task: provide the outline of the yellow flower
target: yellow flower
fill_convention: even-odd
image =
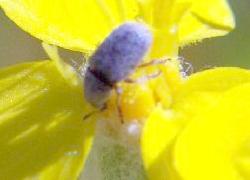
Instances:
[[[173,60],[159,67],[164,74],[149,82],[144,84],[123,85],[122,108],[126,120],[135,119],[141,119],[145,125],[141,139],[142,155],[149,179],[221,179],[225,177],[231,179],[249,178],[247,155],[248,127],[247,114],[248,82],[250,78],[249,71],[235,68],[220,68],[195,74],[185,79],[181,76],[178,60]],[[41,179],[76,179],[79,175],[91,146],[95,128],[95,118],[89,121],[82,121],[83,116],[91,109],[82,97],[83,88],[74,69],[62,61],[53,47],[45,45],[46,50],[53,61],[46,60],[39,62],[18,65],[0,70],[0,109],[1,113],[0,134],[0,168],[0,179],[19,179],[39,177]],[[180,46],[210,37],[224,35],[234,28],[234,19],[226,0],[214,0],[210,1],[200,0],[95,0],[75,0],[71,1],[63,0],[0,0],[0,6],[11,19],[23,29],[44,42],[73,50],[91,54],[96,48],[113,29],[125,21],[137,21],[146,23],[154,35],[154,41],[152,50],[146,60],[154,58],[176,57]],[[114,102],[115,95],[109,101],[109,109],[105,115],[111,119],[115,111]],[[145,70],[139,70],[135,73],[135,77],[155,70],[150,67]],[[238,107],[244,102],[242,108]]]

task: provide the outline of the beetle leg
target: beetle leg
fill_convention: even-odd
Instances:
[[[156,78],[162,74],[162,70],[161,72],[160,70],[156,72],[148,75],[145,77],[149,80],[150,79],[152,79]]]
[[[154,73],[150,74],[140,77],[139,78],[134,80],[129,78],[125,79],[124,82],[127,83],[141,83],[147,81],[151,79],[153,79],[161,75],[162,73],[160,70]]]
[[[137,83],[137,80],[131,79],[132,78],[127,78],[123,81],[126,83]]]
[[[155,59],[151,61],[138,65],[138,68],[149,67],[147,66],[157,65],[164,64],[168,61],[172,59],[171,58],[168,58],[164,59]]]
[[[93,115],[99,112],[99,110],[95,110],[97,111],[93,111],[83,116],[83,120],[87,120],[89,118]]]
[[[124,119],[121,106],[121,97],[122,91],[121,87],[116,86],[114,87],[116,94],[116,103],[117,107],[118,115],[122,124],[124,123]]]
[[[91,112],[83,116],[83,120],[85,120],[92,116],[93,115],[101,111],[101,112],[107,109],[107,104],[104,104],[103,107],[102,107],[99,109]]]
[[[173,59],[176,59],[174,58],[166,58],[162,59],[155,59],[151,61],[138,65],[139,68],[145,67],[149,66],[156,65],[164,64]],[[178,60],[182,63],[184,60],[185,62],[185,58],[180,56],[178,56],[177,59]]]

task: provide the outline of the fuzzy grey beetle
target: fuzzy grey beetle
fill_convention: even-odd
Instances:
[[[117,83],[122,81],[126,79],[135,69],[140,63],[150,48],[152,43],[152,35],[148,28],[144,24],[133,22],[128,22],[121,25],[110,34],[97,49],[94,53],[89,59],[89,63],[84,76],[84,94],[85,98],[90,104],[99,109],[103,109],[104,108],[112,90],[115,88]]]

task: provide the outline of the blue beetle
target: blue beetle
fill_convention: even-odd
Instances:
[[[135,22],[126,22],[117,28],[106,38],[89,59],[89,63],[87,67],[86,71],[84,75],[84,94],[85,98],[90,104],[99,109],[104,109],[107,101],[110,95],[112,90],[115,88],[117,83],[122,81],[126,79],[135,69],[140,63],[150,48],[152,43],[152,34],[149,30],[144,24]]]

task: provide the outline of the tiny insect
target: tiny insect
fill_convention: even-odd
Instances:
[[[84,77],[84,95],[86,100],[93,106],[101,110],[105,109],[107,101],[113,89],[117,90],[116,92],[119,93],[116,85],[120,82],[126,79],[135,69],[140,63],[143,59],[146,54],[149,50],[152,44],[152,34],[148,28],[148,27],[143,24],[134,22],[128,22],[121,25],[117,28],[106,38],[89,59],[89,63],[85,72]],[[120,111],[119,107],[117,111]]]

